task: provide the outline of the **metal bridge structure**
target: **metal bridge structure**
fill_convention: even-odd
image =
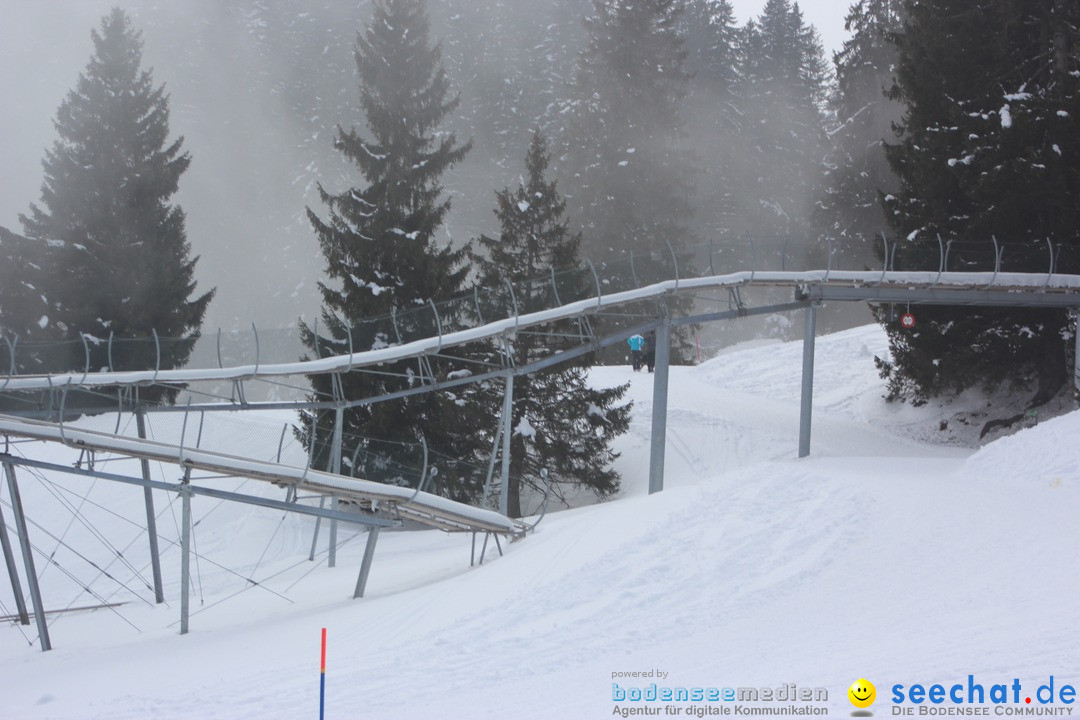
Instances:
[[[0,379],[0,396],[6,410],[0,417],[0,436],[63,444],[81,451],[141,460],[140,477],[71,467],[0,451],[43,651],[50,646],[15,470],[18,466],[73,473],[143,486],[157,602],[163,597],[151,490],[177,493],[183,504],[181,633],[187,632],[188,563],[191,496],[202,495],[314,516],[331,521],[331,566],[337,522],[366,525],[369,537],[353,597],[362,597],[380,529],[413,522],[451,532],[469,532],[490,537],[522,538],[529,526],[506,516],[514,379],[620,344],[633,335],[656,332],[649,481],[649,493],[663,490],[671,340],[679,328],[717,321],[792,312],[803,313],[802,389],[797,457],[810,454],[817,313],[825,302],[855,302],[881,304],[1080,309],[1080,275],[1059,272],[1061,249],[1025,245],[1012,254],[995,240],[978,249],[980,261],[966,249],[939,241],[937,257],[918,256],[925,270],[896,270],[898,248],[884,241],[881,270],[842,270],[830,246],[820,270],[795,270],[790,244],[769,248],[748,240],[749,271],[716,273],[723,252],[710,243],[693,262],[673,250],[649,257],[631,256],[606,265],[591,264],[523,283],[480,289],[461,297],[349,326],[348,341],[320,341],[315,326],[316,357],[300,359],[295,337],[283,354],[270,351],[266,336],[252,327],[253,354],[235,362],[216,336],[216,363],[193,361],[191,368],[160,368],[164,338],[120,339],[81,336],[82,370],[61,372],[33,372],[49,366],[46,348],[3,337],[8,370]],[[414,487],[393,486],[342,473],[342,416],[348,408],[501,379],[504,411],[495,432],[484,501],[498,496],[499,511],[457,503],[424,490],[437,470],[425,460]],[[282,463],[268,461],[200,449],[201,425],[206,413],[254,410],[315,410],[334,414],[333,441],[326,469]],[[337,381],[332,395],[319,397],[295,378],[372,371],[405,361],[416,365],[401,389],[375,397],[345,397]],[[98,399],[94,412],[136,413],[139,437],[98,431],[72,426],[67,400],[75,390],[85,395],[77,413],[86,413],[85,396]],[[191,483],[192,470],[269,482],[286,490],[286,499],[279,501]],[[147,440],[143,419],[150,413],[183,413],[183,430],[177,444]],[[548,355],[521,367],[513,363],[512,343],[527,333],[556,338]],[[122,368],[113,363],[113,344],[139,342],[155,349],[156,367]],[[13,551],[0,514],[0,536],[22,623],[29,623]],[[154,404],[139,401],[139,388],[185,389],[186,403]],[[148,462],[179,466],[184,478],[176,484],[150,480]],[[480,343],[502,349],[496,362],[474,360],[454,350]],[[1032,267],[1032,255],[1043,257],[1045,272],[1012,272],[1008,259],[1019,256],[1018,266]],[[259,386],[294,397],[249,400]],[[300,490],[321,498],[318,507],[296,501]],[[435,358],[454,371],[435,372]],[[501,456],[500,477],[494,477],[497,456]]]

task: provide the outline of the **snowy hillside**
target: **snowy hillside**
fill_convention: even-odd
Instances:
[[[625,490],[618,500],[549,514],[531,535],[470,569],[470,538],[431,531],[382,533],[364,600],[351,600],[365,536],[343,528],[336,569],[325,567],[326,529],[320,537],[321,564],[307,562],[314,521],[195,498],[197,570],[189,636],[179,637],[177,504],[157,494],[168,606],[152,606],[119,585],[152,597],[126,564],[148,576],[140,492],[135,488],[18,470],[32,541],[48,555],[62,538],[112,577],[60,548],[61,568],[37,559],[47,608],[124,601],[119,608],[49,618],[54,651],[39,653],[33,626],[0,625],[0,718],[297,718],[318,716],[320,629],[328,628],[326,718],[606,718],[630,707],[698,717],[724,702],[617,702],[611,686],[825,688],[828,715],[850,716],[846,688],[860,677],[877,684],[876,716],[889,716],[892,685],[965,682],[971,674],[988,686],[1017,680],[1032,693],[1052,675],[1058,685],[1080,683],[1080,523],[1080,413],[1067,413],[973,450],[985,404],[965,397],[943,407],[886,407],[871,358],[887,345],[880,329],[869,326],[818,339],[812,456],[797,461],[800,344],[768,344],[729,352],[696,368],[672,368],[666,490],[647,496],[651,376],[624,368],[597,369],[596,383],[632,382],[634,425],[618,446]],[[268,459],[274,456],[285,415],[207,420],[206,441]],[[75,452],[18,444],[12,451],[71,464]],[[80,508],[107,546],[63,508],[65,503]],[[14,613],[10,583],[0,583],[0,612]],[[178,428],[155,416],[156,437],[176,435]],[[175,481],[177,468],[157,468],[157,477]],[[662,678],[615,675],[643,671],[668,673]],[[0,496],[9,526],[11,513],[6,486]],[[283,455],[299,453],[287,436]],[[79,595],[80,582],[96,593]]]

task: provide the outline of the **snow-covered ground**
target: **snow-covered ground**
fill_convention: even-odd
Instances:
[[[987,418],[1012,414],[970,396],[923,408],[885,405],[872,359],[887,349],[881,329],[868,327],[818,338],[812,457],[796,460],[801,343],[760,344],[728,352],[696,368],[672,368],[665,492],[647,495],[651,376],[624,368],[597,369],[596,383],[630,382],[635,408],[632,429],[619,443],[624,490],[617,500],[549,514],[531,535],[470,568],[470,538],[433,531],[382,533],[364,600],[351,600],[366,536],[342,528],[336,569],[326,567],[326,528],[320,538],[320,563],[307,562],[314,521],[198,497],[193,500],[197,557],[190,635],[179,637],[178,502],[157,493],[167,605],[149,603],[142,492],[131,486],[18,470],[46,601],[49,609],[117,601],[121,607],[50,617],[52,652],[38,651],[34,625],[0,624],[0,718],[297,718],[318,716],[320,631],[327,627],[326,718],[606,718],[632,707],[683,717],[739,703],[615,701],[612,686],[825,688],[829,700],[816,704],[832,715],[851,715],[846,688],[861,677],[877,684],[876,715],[890,715],[892,685],[967,683],[969,674],[987,687],[1017,679],[1030,696],[1053,675],[1056,689],[1080,683],[1080,413],[1066,413],[977,448],[978,429]],[[287,415],[236,418],[208,416],[202,443],[272,460]],[[67,464],[77,459],[71,450],[20,443],[11,451]],[[199,481],[280,498],[281,489],[223,479]],[[151,431],[160,438],[178,435],[178,418],[153,417]],[[15,612],[7,577],[0,585],[0,613]],[[13,522],[6,485],[0,497],[8,526]],[[155,467],[155,477],[176,480],[178,469]],[[294,459],[300,451],[287,434],[283,454]],[[640,671],[667,672],[665,677],[615,676]],[[105,467],[133,473],[133,465],[114,460]],[[86,558],[57,546],[59,537]],[[67,508],[79,507],[84,526]]]

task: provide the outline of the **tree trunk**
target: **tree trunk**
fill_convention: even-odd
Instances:
[[[1067,378],[1066,358],[1061,339],[1056,332],[1045,332],[1041,344],[1043,349],[1038,360],[1037,370],[1038,386],[1037,391],[1030,404],[1029,408],[1037,408],[1049,402],[1061,389],[1065,385]]]
[[[511,476],[508,481],[507,508],[507,513],[510,518],[520,518],[522,514],[520,504],[520,480]]]
[[[1055,17],[1054,28],[1054,69],[1055,79],[1059,87],[1059,92],[1063,91],[1065,85],[1064,81],[1068,73],[1069,50],[1068,45],[1068,30],[1066,18],[1066,8],[1067,0],[1056,0],[1054,12]]]

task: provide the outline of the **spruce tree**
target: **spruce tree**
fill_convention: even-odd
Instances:
[[[0,226],[0,335],[4,336],[0,347],[0,367],[7,369],[11,367],[13,359],[10,354],[12,347],[18,350],[19,341],[48,326],[51,306],[47,298],[38,287],[49,264],[51,250],[47,242],[26,238]],[[15,367],[18,372],[38,372],[49,369],[42,364],[44,359],[26,351],[16,354],[15,360],[22,361]]]
[[[117,8],[103,19],[100,30],[91,31],[95,52],[79,81],[60,106],[54,123],[59,137],[45,157],[40,206],[32,204],[28,216],[19,216],[28,238],[45,243],[44,261],[28,279],[43,296],[47,309],[25,318],[3,319],[29,340],[78,340],[84,334],[98,350],[105,338],[145,338],[144,343],[116,342],[112,349],[112,369],[165,369],[183,365],[189,357],[213,291],[192,298],[196,257],[191,257],[182,209],[169,202],[192,158],[181,150],[183,138],[169,142],[169,99],[162,86],[155,89],[150,71],[141,69],[142,39],[124,12]],[[80,341],[78,351],[48,363],[48,371],[83,369],[84,357]],[[147,391],[142,395],[173,397],[176,391]],[[108,363],[96,352],[93,371]],[[160,337],[160,358],[151,334]]]
[[[683,105],[689,76],[684,67],[687,55],[679,25],[683,4],[676,0],[647,0],[631,3],[612,0],[592,0],[593,14],[586,19],[587,41],[566,105],[566,124],[562,131],[561,170],[574,219],[583,231],[582,254],[601,267],[608,292],[675,278],[677,262],[684,277],[693,273],[689,248],[696,242],[691,226],[694,164],[685,144]],[[690,356],[689,328],[681,328],[673,334],[673,360],[680,361]],[[676,313],[688,309],[693,300],[675,297],[666,301]],[[623,355],[610,350],[603,356],[606,361],[624,362]],[[656,304],[650,303],[630,312],[656,314]]]
[[[687,223],[692,182],[687,154],[680,143],[684,123],[681,107],[689,77],[684,68],[687,54],[678,26],[682,4],[674,0],[645,0],[633,3],[593,0],[593,13],[587,20],[588,41],[570,92],[568,126],[564,133],[564,172],[573,191],[574,216],[584,229],[584,253],[594,259],[609,259],[614,253],[668,254],[667,241],[679,250],[692,238]]]
[[[821,186],[821,160],[824,148],[824,117],[828,72],[821,43],[813,26],[806,24],[797,3],[786,0],[768,0],[757,20],[749,23],[744,30],[741,84],[742,109],[744,113],[740,144],[747,151],[739,155],[741,164],[736,173],[742,180],[738,200],[740,216],[751,233],[765,239],[791,236],[804,237],[810,229],[809,221]]]
[[[630,404],[618,405],[628,386],[605,389],[591,388],[587,381],[588,357],[515,378],[512,411],[510,455],[511,475],[507,506],[511,517],[522,515],[522,486],[539,489],[540,469],[547,469],[556,493],[569,486],[589,489],[603,499],[618,490],[618,474],[610,467],[617,454],[609,448],[612,440],[628,429]],[[487,253],[476,261],[481,284],[494,287],[509,280],[517,289],[517,301],[523,313],[548,307],[550,300],[528,281],[577,265],[581,234],[570,234],[564,215],[566,204],[553,182],[546,179],[550,156],[544,136],[535,131],[526,159],[526,175],[518,189],[498,192],[495,214],[502,230],[498,239],[481,235],[478,246]],[[564,321],[545,326],[540,332],[518,334],[509,344],[513,366],[522,366],[551,355],[559,346],[560,338],[574,335],[573,322]],[[498,407],[498,393],[493,393],[489,406]]]
[[[885,205],[899,244],[897,268],[938,266],[938,237],[952,244],[948,269],[994,270],[994,241],[1006,247],[1003,270],[1045,272],[1049,269],[1048,241],[1061,251],[1058,272],[1076,272],[1080,239],[1080,146],[1080,64],[1077,4],[1057,1],[998,0],[976,6],[957,0],[906,3],[909,18],[899,39],[899,62],[894,96],[906,104],[899,143],[888,147],[888,158],[902,185]],[[970,308],[922,308],[916,331],[906,331],[887,321],[893,364],[882,364],[890,380],[890,396],[921,402],[938,395],[980,386],[1037,387],[1030,403],[1035,407],[1049,400],[1063,386],[1072,346],[1072,324],[1064,311],[1041,309],[986,310]]]
[[[735,12],[730,0],[686,0],[679,22],[680,31],[685,38],[686,59],[685,70],[691,77],[689,89],[691,95],[707,90],[722,95],[733,90],[738,78],[739,31],[736,25]]]
[[[462,289],[467,271],[467,249],[437,244],[436,234],[451,207],[440,183],[441,176],[468,153],[471,144],[459,144],[454,133],[437,129],[458,104],[457,97],[448,97],[449,82],[440,60],[440,47],[429,43],[429,21],[424,0],[376,0],[371,21],[357,37],[354,55],[360,83],[360,101],[369,134],[338,128],[335,146],[359,171],[365,184],[336,194],[318,186],[329,217],[325,220],[309,209],[308,214],[324,257],[329,282],[319,284],[324,303],[318,328],[301,324],[304,343],[314,356],[359,352],[436,334],[438,325],[429,305],[443,301]],[[434,490],[461,500],[473,499],[481,490],[483,473],[466,462],[485,445],[482,423],[462,420],[467,406],[455,395],[431,392],[398,400],[351,408],[344,415],[344,458],[350,458],[374,438],[404,443],[398,450],[362,452],[363,466],[343,471],[390,482],[415,484],[418,478],[384,470],[396,463],[417,465],[415,445],[423,439],[433,451],[464,462],[441,466]],[[338,379],[345,399],[374,397],[412,386],[417,364],[403,362],[339,376],[317,375],[309,378],[317,398],[330,398]],[[316,419],[315,463],[321,467],[326,462],[333,412],[323,412]],[[303,416],[301,429],[309,443],[310,415]],[[438,358],[431,358],[432,372],[445,372]],[[397,323],[386,320],[393,312]]]
[[[835,125],[829,133],[830,149],[825,161],[827,186],[819,207],[820,226],[837,242],[841,266],[851,269],[872,261],[874,251],[881,249],[881,235],[889,228],[880,199],[898,190],[898,182],[885,157],[884,145],[895,138],[892,127],[901,118],[903,106],[885,96],[895,76],[896,52],[895,37],[902,27],[902,0],[858,0],[849,9],[844,24],[851,36],[833,58],[836,75],[836,88],[829,102]]]
[[[719,242],[746,229],[737,227],[735,188],[742,182],[734,174],[737,156],[742,150],[738,137],[742,124],[742,99],[740,95],[741,35],[730,0],[688,0],[679,24],[686,39],[686,70],[690,75],[685,102],[687,122],[686,129],[687,144],[693,147],[697,170],[694,215],[697,227],[710,239]]]

